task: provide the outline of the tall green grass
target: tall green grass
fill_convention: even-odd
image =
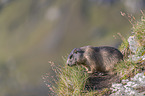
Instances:
[[[79,66],[73,67],[69,67],[65,65],[62,69],[61,73],[60,71],[60,77],[59,75],[60,80],[58,82],[58,86],[57,93],[61,96],[79,96],[81,95],[84,88],[85,88],[85,84],[87,77],[88,79],[88,75],[85,71],[84,73],[84,68],[83,68]]]
[[[64,67],[60,66],[55,66],[54,62],[48,62],[51,64],[53,72],[54,71],[56,75],[56,77],[52,77],[51,80],[53,81],[49,81],[47,82],[46,83],[52,93],[59,96],[80,96],[82,95],[82,91],[84,90],[87,79],[89,75],[84,71],[85,69],[83,67],[79,66],[70,67],[66,65],[62,66]],[[43,77],[45,81],[47,81],[45,80],[49,78],[47,77],[49,77],[50,80],[50,76],[46,76]],[[53,86],[52,84],[53,82]]]

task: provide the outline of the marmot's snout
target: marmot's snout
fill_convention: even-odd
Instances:
[[[68,57],[67,60],[66,64],[69,66],[73,66],[76,65],[77,61],[77,57],[76,56],[77,52],[75,51],[78,49],[74,48]]]
[[[68,60],[67,61],[66,65],[71,66],[71,65]]]
[[[70,58],[68,61],[67,59],[67,64],[66,62],[67,66],[71,66],[69,67],[74,66],[76,65],[76,62],[71,62]]]

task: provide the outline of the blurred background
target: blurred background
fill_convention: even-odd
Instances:
[[[47,87],[43,81],[42,74],[49,73],[53,75],[51,71],[51,67],[48,61],[52,61],[60,65],[64,63],[63,57],[67,56],[73,48],[89,45],[96,46],[106,45],[113,46],[117,48],[120,44],[122,40],[115,34],[120,33],[125,37],[130,34],[131,30],[130,31],[131,26],[126,17],[121,16],[120,11],[124,12],[128,14],[132,14],[137,20],[140,16],[140,9],[144,9],[145,4],[145,0],[0,0],[0,96],[48,96],[49,92]]]

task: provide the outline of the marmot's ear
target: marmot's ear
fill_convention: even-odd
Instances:
[[[84,53],[84,51],[83,51],[79,48],[74,48],[73,53]]]
[[[74,49],[73,53],[77,53],[78,52],[76,47],[75,49],[74,47]]]
[[[74,48],[72,52],[73,54],[78,52],[81,51],[80,48]]]

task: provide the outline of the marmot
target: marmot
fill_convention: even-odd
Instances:
[[[68,57],[67,61],[67,65],[70,66],[77,65],[81,65],[85,67],[87,72],[89,73],[100,72],[112,72],[112,70],[115,64],[121,60],[123,60],[123,56],[121,52],[117,49],[113,47],[105,46],[100,47],[84,46],[85,47],[75,48],[73,49]]]

